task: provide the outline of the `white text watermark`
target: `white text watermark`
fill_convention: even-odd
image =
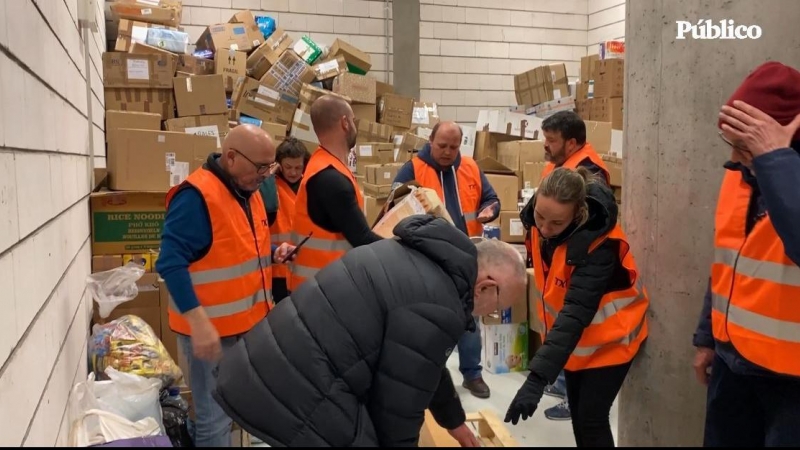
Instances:
[[[701,19],[695,24],[689,21],[676,21],[677,31],[676,39],[687,39],[687,34],[691,31],[691,38],[701,40],[716,40],[721,39],[732,40],[759,39],[762,35],[762,28],[756,25],[736,25],[732,19],[722,20],[716,23],[709,19]]]

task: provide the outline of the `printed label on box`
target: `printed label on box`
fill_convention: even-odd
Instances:
[[[188,162],[180,162],[176,161],[171,172],[170,183],[171,188],[180,184],[188,178],[189,172],[189,167],[190,167]]]
[[[145,9],[142,9],[141,11],[142,15],[150,15],[152,14],[152,10],[149,8]]]
[[[191,127],[185,129],[185,133],[197,135],[202,136],[214,136],[217,140],[217,147],[220,148],[221,147],[220,142],[219,130],[217,125],[208,125],[210,126]]]
[[[367,145],[361,145],[363,146],[359,146],[359,155],[365,157],[369,157],[373,156],[372,147],[373,146]]]
[[[171,172],[173,167],[174,167],[175,163],[176,154],[173,152],[167,152],[169,153],[165,153],[165,157],[166,169],[167,172]]]
[[[136,59],[128,58],[127,61],[127,75],[129,80],[149,80],[149,61],[145,59]]]
[[[147,38],[148,28],[139,26],[132,26],[131,37],[132,41],[139,43],[145,43]]]
[[[524,230],[522,222],[520,219],[511,219],[509,222],[509,229],[510,235],[515,236],[524,236]]]
[[[412,123],[420,125],[426,125],[429,123],[428,112],[427,107],[414,107],[412,113]]]
[[[272,98],[276,100],[280,100],[280,94],[276,91],[267,87],[262,85],[258,87],[257,93],[260,95]]]

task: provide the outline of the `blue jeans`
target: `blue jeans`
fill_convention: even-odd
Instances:
[[[189,379],[195,413],[194,427],[190,431],[196,447],[231,447],[231,431],[232,421],[212,397],[212,393],[215,388],[215,380],[213,374],[216,364],[194,358],[191,340],[189,336],[178,335],[178,344],[186,358],[189,372]],[[221,339],[222,348],[224,352],[231,348],[237,341],[238,337],[227,337]]]
[[[481,360],[482,344],[478,318],[474,318],[476,326],[475,332],[465,332],[458,342],[459,369],[463,376],[465,381],[470,381],[481,377],[482,371]]]
[[[559,374],[556,381],[553,386],[557,390],[564,393],[564,399],[567,400],[567,394],[565,377],[563,369]]]

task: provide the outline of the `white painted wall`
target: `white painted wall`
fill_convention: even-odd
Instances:
[[[0,376],[0,446],[44,446],[65,445],[68,432],[67,406],[71,388],[77,380],[85,379],[87,371],[86,352],[91,299],[85,288],[85,279],[90,270],[89,177],[89,139],[94,139],[98,166],[104,166],[102,65],[101,54],[105,48],[102,2],[96,11],[100,30],[90,36],[91,78],[94,89],[92,101],[94,127],[91,136],[87,129],[83,43],[77,24],[77,0],[3,0],[0,4],[0,208]]]
[[[598,53],[598,43],[609,40],[624,40],[625,34],[625,0],[590,0],[588,3],[588,27],[587,54],[594,54]]]

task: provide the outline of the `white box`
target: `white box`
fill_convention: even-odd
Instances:
[[[526,371],[530,357],[528,353],[528,326],[527,322],[515,324],[503,324],[491,325],[481,324],[485,367],[490,373],[499,374]]]
[[[541,128],[543,120],[537,117],[508,111],[496,110],[480,110],[476,127],[476,131],[487,131],[501,133],[531,139],[543,139]]]
[[[299,109],[296,109],[291,129],[290,135],[300,140],[319,144],[317,136],[314,130],[310,115]]]

